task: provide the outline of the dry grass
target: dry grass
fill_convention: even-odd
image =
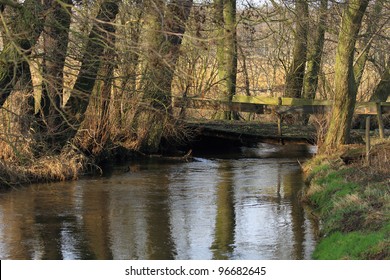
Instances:
[[[41,157],[22,166],[20,163],[7,161],[6,163],[2,160],[0,160],[0,188],[5,187],[10,187],[35,182],[42,182],[66,180],[72,180],[77,179],[80,174],[84,171],[88,165],[88,159],[83,155],[73,150],[69,149],[68,151],[64,151],[60,155],[52,156],[47,156]]]
[[[352,205],[357,205],[364,206],[365,204],[364,200],[362,199],[358,193],[351,193],[353,194],[348,194],[342,199],[335,201],[334,204],[335,209],[343,209],[348,207]]]
[[[62,153],[58,154],[51,151],[45,146],[44,141],[40,141],[40,135],[34,134],[32,126],[29,125],[31,120],[24,120],[25,116],[30,115],[24,110],[31,110],[31,108],[20,106],[20,104],[26,104],[28,94],[21,92],[16,92],[7,101],[1,111],[0,136],[0,188],[14,186],[34,182],[38,182],[65,180],[77,178],[87,165],[88,161],[81,153],[69,148],[63,149]]]

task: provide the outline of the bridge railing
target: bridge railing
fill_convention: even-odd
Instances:
[[[265,114],[273,112],[285,113],[290,112],[301,112],[309,114],[330,111],[332,106],[333,102],[329,100],[318,100],[298,98],[274,97],[257,97],[236,95],[231,102],[217,99],[196,98],[186,97],[188,98],[174,97],[174,107],[181,107],[201,109],[221,110],[243,112],[251,112],[259,114]],[[357,102],[355,108],[355,114],[364,115],[377,115],[378,113],[390,113],[390,102]]]
[[[173,98],[173,106],[184,108],[205,109],[244,112],[250,112],[260,114],[266,114],[275,113],[278,118],[278,125],[281,135],[281,123],[284,115],[290,113],[297,113],[312,114],[324,112],[328,112],[332,109],[333,102],[329,100],[318,100],[298,98],[273,97],[247,96],[237,95],[233,97],[232,101],[214,99],[198,98],[185,97],[187,98],[177,97]],[[390,102],[356,102],[354,114],[370,116],[373,115],[377,115],[381,139],[384,137],[384,130],[382,114],[386,113],[390,113]]]

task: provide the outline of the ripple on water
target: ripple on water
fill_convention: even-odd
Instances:
[[[315,244],[314,225],[296,198],[303,182],[296,156],[303,148],[290,149],[289,156],[278,157],[287,151],[282,147],[259,145],[259,147],[243,149],[241,154],[225,154],[223,158],[200,157],[191,162],[173,163],[148,161],[130,163],[126,166],[119,167],[107,176],[83,179],[78,181],[36,185],[3,193],[0,197],[0,258],[51,258],[78,259],[89,258],[154,259],[158,258],[195,259],[292,259],[309,258]]]

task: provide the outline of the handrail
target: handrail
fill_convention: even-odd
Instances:
[[[274,97],[249,96],[237,95],[233,97],[232,101],[228,101],[220,99],[212,99],[192,97],[174,97],[174,107],[184,107],[204,109],[220,109],[245,112],[254,112],[260,114],[265,114],[270,112],[270,110],[265,110],[265,107],[278,106],[275,110],[281,113],[300,111],[310,114],[311,113],[329,110],[334,102],[330,100],[323,100],[296,98]],[[355,113],[362,115],[377,115],[379,105],[381,113],[390,113],[390,102],[357,102],[355,106]]]

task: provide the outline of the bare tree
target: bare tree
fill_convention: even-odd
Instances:
[[[63,73],[66,56],[68,48],[68,42],[71,20],[71,14],[72,0],[64,0],[64,2],[59,2],[51,0],[47,0],[44,2],[47,12],[43,35],[43,50],[42,75],[42,91],[40,109],[41,113],[39,117],[40,129],[39,133],[49,146],[48,148],[57,148],[61,149],[62,147],[57,145],[58,137],[63,137],[61,134],[62,132],[58,130],[64,120],[61,114],[61,109],[63,97]]]
[[[382,102],[386,102],[390,94],[390,56],[389,56],[384,70],[381,74],[381,78],[378,84],[375,88],[374,92],[370,99],[372,101],[378,102],[378,101]]]
[[[134,118],[133,125],[136,141],[136,148],[146,152],[154,153],[158,151],[164,130],[164,126],[170,118],[172,113],[171,100],[171,86],[176,64],[179,54],[179,50],[185,30],[185,24],[189,16],[193,1],[191,0],[179,0],[171,1],[167,4],[165,0],[156,0],[145,3],[145,23],[141,46],[143,50],[140,62],[142,76],[140,83],[141,91],[143,95],[142,102]]]
[[[366,9],[370,0],[350,0],[346,5],[342,17],[342,24],[339,33],[339,39],[337,49],[335,68],[335,94],[333,107],[328,131],[322,149],[324,151],[330,151],[340,146],[349,142],[350,131],[352,118],[356,101],[356,82],[353,69],[353,65],[355,50],[355,45]]]
[[[236,0],[214,0],[214,9],[217,26],[217,52],[216,56],[218,63],[218,73],[220,81],[219,90],[220,91],[219,96],[227,101],[231,101],[236,92],[237,66],[237,42],[236,19]],[[238,118],[231,112],[222,112],[222,114],[217,118],[226,119]]]
[[[317,26],[313,35],[311,39],[308,39],[309,44],[308,49],[306,72],[305,71],[304,81],[303,96],[304,98],[313,99],[315,98],[318,85],[318,77],[320,72],[323,49],[325,40],[326,20],[328,8],[328,0],[320,0],[320,6],[318,10],[318,19]]]
[[[101,4],[88,39],[87,45],[81,63],[81,67],[70,96],[63,109],[64,119],[61,126],[61,134],[62,138],[58,141],[61,147],[68,141],[72,139],[76,134],[85,117],[85,113],[89,104],[91,94],[95,84],[97,75],[101,65],[101,61],[104,55],[104,51],[113,43],[110,40],[111,34],[115,32],[115,28],[113,23],[118,13],[120,0],[106,0]]]
[[[12,17],[8,20],[2,20],[2,25],[3,33],[5,33],[6,43],[0,54],[0,106],[1,108],[13,90],[15,85],[23,75],[30,72],[27,59],[31,54],[32,48],[36,43],[44,27],[43,22],[43,6],[39,0],[26,0],[23,4],[19,4],[10,0],[11,1],[3,1],[2,6],[7,5],[14,10],[9,12],[12,13]],[[3,11],[0,16],[4,16]]]
[[[301,97],[303,86],[303,82],[306,64],[307,48],[307,38],[309,22],[308,21],[309,16],[308,5],[307,0],[296,0],[295,5],[295,25],[294,48],[292,62],[286,76],[285,93],[284,95],[287,97]]]

